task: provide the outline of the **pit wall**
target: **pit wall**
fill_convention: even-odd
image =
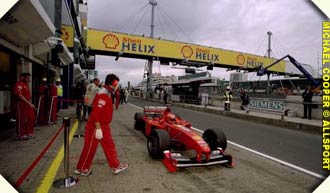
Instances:
[[[284,102],[284,107],[283,111],[277,112],[264,110],[254,109],[251,108],[250,110],[253,111],[269,113],[281,114],[285,114],[285,116],[294,117],[303,117],[304,110],[302,101],[303,101],[302,97],[299,95],[289,95],[284,99],[268,99],[271,100],[280,100]],[[317,107],[312,109],[312,119],[322,120],[322,100],[321,96],[314,96],[313,98],[313,102]],[[206,104],[212,106],[224,107],[224,101],[225,101],[223,97],[215,96],[209,96],[206,101],[207,101]],[[236,97],[234,97],[231,102],[231,108],[234,109],[240,109],[241,105],[241,99]],[[174,101],[176,102],[180,102],[179,98],[181,98],[177,95],[175,96],[169,95],[168,100],[168,102]],[[154,99],[160,100],[163,97],[161,97],[154,95]],[[137,95],[139,94],[132,93],[133,96],[137,96],[144,97],[139,95]],[[201,105],[204,105],[203,100],[202,98],[201,102],[202,100]],[[250,100],[255,99],[252,97],[250,97]],[[205,97],[204,100],[205,102]],[[268,98],[263,98],[266,99]]]

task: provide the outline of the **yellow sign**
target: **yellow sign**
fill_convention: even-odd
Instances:
[[[231,66],[242,69],[253,68],[260,66],[266,67],[276,60],[255,55],[232,51],[222,49],[183,43],[165,40],[155,39],[139,36],[113,32],[89,29],[87,36],[87,44],[90,49],[94,50],[114,52],[122,52],[125,54],[129,54],[159,57],[178,60],[186,60],[196,62],[207,63],[207,64],[211,63],[219,67],[226,67]],[[269,71],[281,72],[285,72],[285,62],[281,61],[280,63],[270,68]]]
[[[73,31],[73,29],[74,31],[73,26],[62,25],[61,28],[62,33],[61,37],[63,41],[66,45],[68,48],[72,48],[73,46],[74,35]]]

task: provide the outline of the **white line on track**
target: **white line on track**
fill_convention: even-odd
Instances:
[[[300,167],[284,161],[268,155],[262,153],[254,150],[247,147],[243,146],[231,141],[227,141],[227,143],[245,150],[260,156],[278,163],[282,164],[286,166],[302,172],[320,179],[325,179],[326,177],[322,175],[316,173]],[[144,109],[140,107],[130,103],[127,103],[130,105],[139,109],[143,110]],[[192,127],[192,129],[198,132],[202,133],[205,132],[196,128]]]
[[[130,105],[136,108],[143,110],[144,109],[140,107],[130,103],[127,103]]]

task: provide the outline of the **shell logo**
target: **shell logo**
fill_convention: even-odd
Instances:
[[[104,36],[102,41],[106,48],[112,49],[116,49],[116,48],[119,44],[119,40],[115,35],[111,34],[108,34]]]
[[[68,31],[64,28],[61,28],[62,35],[62,39],[64,40],[68,40],[69,39],[69,35]]]
[[[193,54],[193,50],[190,46],[186,45],[181,48],[181,52],[184,58],[191,58],[192,54]]]
[[[238,54],[236,58],[237,64],[242,65],[244,65],[245,61],[245,59],[244,55],[240,54],[239,55]]]

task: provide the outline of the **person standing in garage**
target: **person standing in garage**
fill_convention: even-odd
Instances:
[[[38,118],[38,123],[43,124],[47,123],[47,109],[46,111],[47,105],[47,99],[46,99],[48,92],[47,82],[47,78],[43,77],[42,80],[41,84],[39,85],[38,92],[38,97],[39,95],[38,102],[38,115],[37,120]]]
[[[48,112],[49,118],[49,122],[54,124],[55,122],[56,124],[57,118],[57,108],[58,104],[57,106],[58,100],[57,102],[58,92],[57,94],[58,90],[56,84],[52,83],[54,84],[51,84],[49,94],[49,98],[50,102],[49,107],[49,114]]]
[[[22,73],[19,78],[18,82],[16,82],[12,89],[11,96],[11,117],[10,121],[12,122],[16,122],[17,108],[18,108],[17,106],[19,99],[17,95],[16,93],[15,95],[15,90],[19,84],[21,84],[24,78],[23,75],[25,73]]]
[[[59,116],[59,112],[62,107],[63,101],[62,103],[63,91],[63,86],[61,84],[61,79],[59,78],[57,78],[55,84],[56,84],[57,92],[57,116]]]
[[[118,86],[119,79],[116,75],[112,74],[108,74],[105,81],[105,85],[98,93],[95,97],[93,104],[92,111],[91,115],[86,124],[85,131],[85,137],[84,146],[77,165],[76,170],[73,172],[78,175],[87,176],[91,174],[91,167],[92,161],[97,149],[98,143],[100,142],[102,146],[110,168],[114,174],[120,173],[128,168],[128,164],[120,164],[118,159],[116,147],[112,137],[110,125],[113,115],[112,93],[117,90]]]
[[[14,93],[17,97],[18,98],[17,105],[17,113],[16,124],[17,132],[16,139],[19,140],[24,140],[28,139],[33,138],[33,134],[35,121],[35,107],[31,102],[31,92],[28,86],[28,85],[31,80],[31,74],[29,73],[22,73],[21,75],[22,79],[21,81],[15,84]]]

